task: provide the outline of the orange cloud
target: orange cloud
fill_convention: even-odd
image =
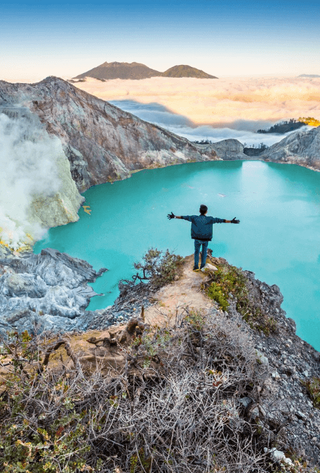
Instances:
[[[233,78],[215,80],[195,79],[176,79],[156,77],[139,81],[127,80],[114,80],[103,82],[93,79],[89,79],[85,82],[76,83],[76,86],[105,100],[135,100],[142,103],[156,102],[166,107],[175,113],[186,116],[196,124],[226,125],[238,120],[262,120],[274,122],[282,119],[295,118],[302,116],[313,116],[320,119],[320,78],[257,78],[253,79]]]

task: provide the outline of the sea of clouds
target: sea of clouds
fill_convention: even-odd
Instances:
[[[105,100],[110,101],[145,120],[155,123],[191,140],[208,139],[214,141],[229,138],[235,138],[244,143],[251,145],[263,142],[268,146],[283,138],[283,135],[263,135],[254,133],[259,129],[264,129],[280,121],[303,116],[311,116],[320,119],[320,78],[226,78],[214,80],[185,78],[187,79],[160,78],[156,77],[143,80],[112,80],[104,82],[92,79],[77,83],[76,86]]]
[[[49,136],[38,120],[30,116],[23,116],[16,118],[9,118],[5,113],[0,113],[0,165],[1,169],[0,178],[0,239],[11,247],[15,249],[30,239],[40,239],[46,230],[39,225],[30,221],[30,207],[35,196],[52,196],[58,191],[61,183],[58,176],[57,159],[63,152],[60,140],[55,137]]]
[[[269,146],[281,140],[291,132],[284,135],[276,134],[258,134],[250,129],[269,128],[273,122],[253,122],[244,120],[240,120],[232,124],[233,128],[227,127],[215,127],[208,125],[197,126],[185,117],[175,114],[162,105],[156,103],[142,104],[134,101],[126,100],[122,101],[109,101],[114,105],[144,120],[162,127],[178,135],[186,138],[191,141],[206,141],[217,142],[226,139],[236,139],[249,146],[258,146],[262,143]],[[307,126],[299,130],[311,128]]]

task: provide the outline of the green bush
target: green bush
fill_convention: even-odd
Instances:
[[[208,297],[216,301],[222,310],[226,311],[229,306],[230,294],[236,300],[236,309],[251,328],[261,331],[268,335],[276,330],[276,321],[271,317],[263,313],[260,307],[250,298],[248,289],[246,283],[246,278],[241,269],[227,264],[228,263],[219,265],[215,262],[218,267],[209,277],[209,283],[204,283]]]
[[[183,260],[181,256],[173,254],[167,249],[165,252],[152,248],[143,256],[143,261],[140,263],[135,263],[133,267],[143,273],[141,276],[138,272],[134,278],[141,280],[147,280],[151,286],[157,289],[173,281],[180,276]]]
[[[9,372],[1,386],[0,407],[0,417],[2,421],[0,425],[0,471],[7,473],[54,473],[62,471],[68,473],[79,471],[86,471],[85,454],[90,448],[84,441],[86,437],[86,430],[82,422],[84,413],[76,412],[73,399],[68,394],[70,386],[67,378],[55,377],[47,375],[42,365],[42,354],[37,344],[27,332],[20,334],[14,332],[8,334],[8,338],[2,341],[2,347],[0,353],[2,360],[10,358],[13,370]]]
[[[312,400],[315,407],[320,408],[320,378],[316,377],[313,377],[313,378],[303,383],[306,387],[309,395]]]

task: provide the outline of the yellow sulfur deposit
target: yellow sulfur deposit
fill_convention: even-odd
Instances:
[[[84,211],[88,214],[91,215],[92,209],[90,209],[90,206],[86,206],[88,205],[84,206],[83,207]]]
[[[9,248],[9,245],[3,241],[1,239],[0,241],[0,245],[4,246],[8,248]]]
[[[10,245],[0,238],[0,245],[5,247],[9,249],[14,255],[18,255],[26,251],[32,251],[32,247],[35,241],[29,233],[26,234],[27,240],[18,248],[14,248],[10,246]],[[3,230],[4,229],[0,228],[0,235]]]
[[[4,241],[0,240],[0,245],[5,247],[9,249],[14,255],[18,255],[20,253],[27,251],[31,251],[32,249],[32,245],[28,244],[25,244],[16,249],[15,249],[11,247],[6,243]]]

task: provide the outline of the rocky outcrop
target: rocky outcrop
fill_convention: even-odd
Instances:
[[[55,135],[61,140],[64,151],[70,162],[71,175],[81,193],[91,186],[114,180],[129,177],[132,172],[146,168],[164,166],[192,161],[204,161],[217,159],[215,151],[209,148],[205,150],[196,146],[185,139],[177,136],[159,127],[147,123],[111,105],[76,88],[67,82],[55,77],[50,77],[37,84],[12,84],[0,81],[0,108],[5,112],[6,107],[12,111],[16,107],[24,107],[37,115],[49,134]]]
[[[208,153],[212,150],[216,153],[218,158],[224,160],[241,160],[256,159],[269,162],[294,164],[306,167],[315,170],[320,170],[320,126],[309,130],[298,131],[289,135],[279,142],[269,147],[263,152],[257,149],[252,151],[252,155],[244,153],[244,145],[237,140],[233,139],[228,139],[215,143],[204,145],[198,144],[197,146]]]
[[[4,334],[8,331],[13,330],[34,332],[53,331],[57,332],[78,329],[85,329],[85,324],[81,316],[85,315],[85,310],[93,296],[97,295],[87,283],[95,281],[106,269],[96,272],[91,265],[82,260],[70,257],[53,249],[45,249],[38,255],[30,254],[17,258],[7,249],[0,247],[0,333]]]
[[[259,362],[265,370],[265,375],[258,398],[254,399],[248,396],[242,400],[250,415],[259,424],[266,429],[277,444],[277,450],[295,451],[313,464],[320,465],[320,409],[315,408],[307,392],[306,383],[314,377],[320,378],[320,353],[295,334],[296,326],[294,320],[287,318],[281,307],[283,297],[277,285],[270,286],[256,279],[253,272],[245,271],[246,282],[250,295],[262,312],[273,318],[276,324],[275,330],[267,336],[264,332],[251,329],[236,309],[236,300],[232,300],[226,316],[237,323],[239,327],[249,330]]]
[[[28,213],[29,219],[32,223],[38,223],[41,227],[50,228],[56,226],[63,225],[79,220],[78,211],[80,206],[84,199],[80,194],[73,179],[72,178],[70,170],[70,164],[62,151],[57,160],[57,176],[60,182],[60,186],[59,191],[55,193],[51,196],[35,195],[32,200]]]
[[[232,160],[245,159],[249,158],[244,154],[244,145],[235,139],[228,139],[207,145],[204,145],[206,150],[213,149],[219,158],[223,160]]]
[[[261,159],[268,161],[288,163],[295,164],[308,167],[315,170],[320,170],[320,126],[307,131],[299,131],[290,135],[279,142],[273,145],[260,155]]]

